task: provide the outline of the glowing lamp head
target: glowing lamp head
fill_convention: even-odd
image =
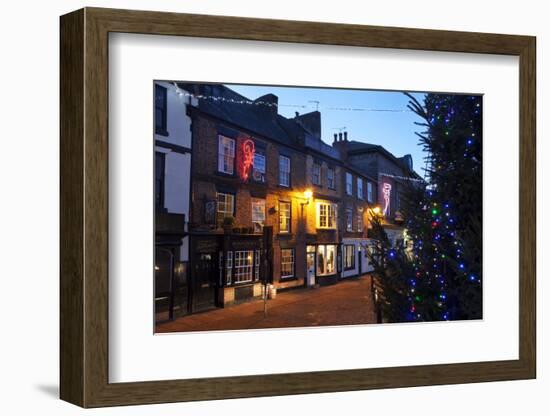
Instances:
[[[311,200],[311,199],[313,195],[312,191],[309,189],[308,189],[304,191],[304,198],[308,200],[308,201]]]
[[[376,215],[380,215],[381,211],[381,208],[378,206],[376,206],[372,208],[372,212]]]

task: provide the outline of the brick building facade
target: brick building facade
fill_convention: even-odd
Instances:
[[[379,177],[357,163],[350,163],[347,134],[336,136],[332,147],[321,140],[321,114],[317,111],[289,118],[278,115],[278,98],[271,93],[252,101],[219,84],[179,84],[178,88],[190,96],[198,97],[198,105],[187,107],[186,115],[191,121],[190,129],[192,142],[190,210],[188,225],[189,239],[188,313],[193,313],[215,307],[220,307],[262,296],[265,283],[277,290],[336,283],[341,279],[363,275],[371,270],[366,253],[371,242],[368,238],[369,209],[378,203]]]

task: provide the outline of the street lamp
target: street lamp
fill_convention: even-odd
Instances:
[[[375,207],[371,208],[371,212],[375,215],[377,216],[381,214],[381,210],[380,206],[373,206]]]
[[[306,189],[304,192],[304,197],[306,200],[306,202],[304,203],[301,204],[303,205],[309,205],[310,202],[313,195],[312,191],[310,189]]]

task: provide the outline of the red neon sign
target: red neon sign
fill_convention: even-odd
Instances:
[[[243,181],[247,181],[254,163],[255,145],[251,139],[247,139],[242,142],[241,147],[242,156],[241,165],[241,169],[240,176]]]

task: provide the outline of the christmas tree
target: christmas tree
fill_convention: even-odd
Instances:
[[[379,322],[402,322],[412,320],[410,315],[409,282],[407,277],[413,274],[412,264],[403,245],[393,246],[384,230],[381,216],[371,212],[369,234],[376,243],[370,246],[366,252],[370,263],[374,269],[372,273],[375,303]]]
[[[407,191],[401,195],[401,209],[405,219],[408,244],[396,247],[391,245],[384,230],[381,218],[375,214],[371,216],[371,237],[377,242],[373,250],[367,254],[374,268],[373,281],[377,296],[377,307],[386,322],[456,320],[478,319],[482,318],[482,165],[481,160],[482,96],[426,94],[422,105],[414,96],[407,94],[410,99],[409,108],[423,119],[415,124],[425,128],[425,132],[419,133],[420,143],[427,155],[425,182],[410,181]]]
[[[410,99],[409,108],[423,119],[417,124],[425,128],[424,132],[418,134],[423,150],[427,152],[426,185],[410,191],[405,199],[404,210],[408,233],[413,242],[411,258],[414,275],[409,281],[410,317],[416,320],[445,320],[478,319],[482,316],[482,168],[481,158],[482,96],[426,94],[422,105],[414,96],[407,94]]]

